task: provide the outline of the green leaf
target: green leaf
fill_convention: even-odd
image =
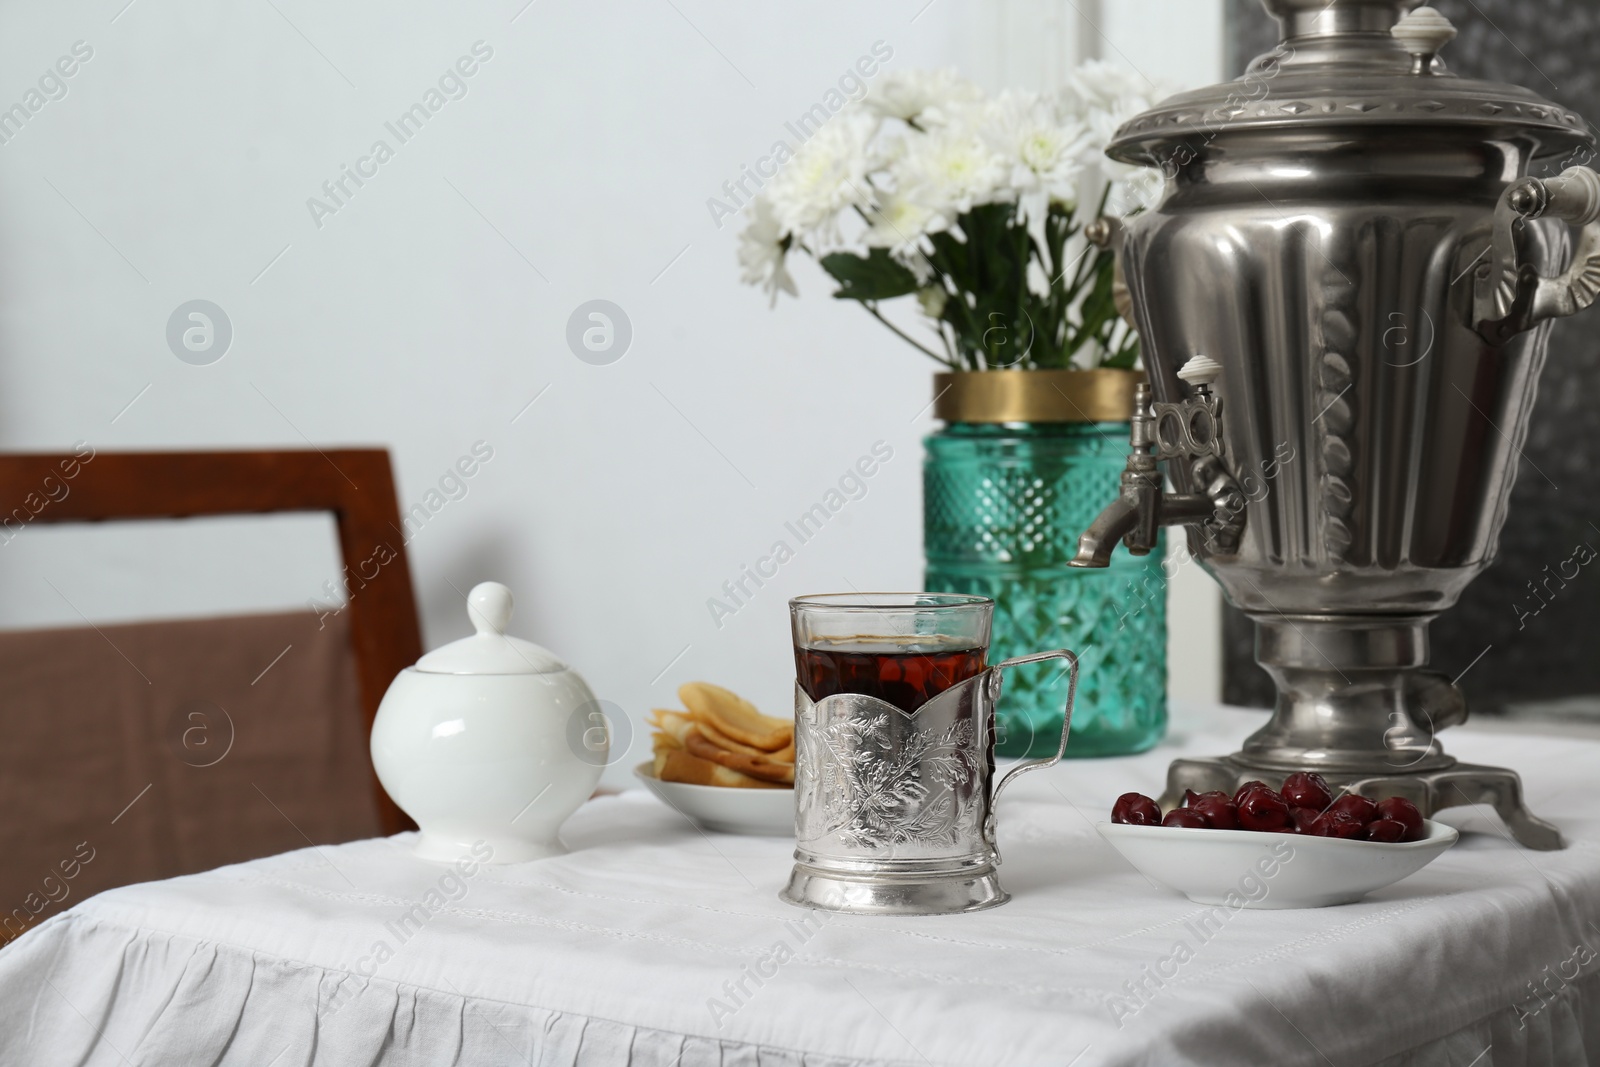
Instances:
[[[894,260],[884,248],[872,248],[867,256],[843,252],[833,253],[820,258],[819,263],[839,284],[839,288],[834,294],[835,299],[851,299],[864,302],[896,298],[915,292],[918,286],[915,276],[905,266]]]
[[[1139,356],[1139,348],[1136,341],[1126,347],[1121,351],[1105,359],[1101,364],[1102,368],[1129,370],[1133,369]]]
[[[1098,215],[1074,205],[1051,204],[1039,233],[1030,233],[1019,217],[1017,205],[1003,202],[976,206],[955,219],[951,228],[928,236],[924,248],[933,283],[950,294],[935,324],[953,365],[969,369],[1016,367],[1065,367],[1088,346],[1102,367],[1131,367],[1140,359],[1138,338],[1117,313],[1112,291],[1115,256],[1107,250],[1087,249],[1067,255],[1085,220]],[[835,298],[859,300],[875,315],[877,302],[911,294],[920,288],[912,272],[880,248],[861,254],[842,252],[819,258],[824,269],[839,283]],[[1051,281],[1047,292],[1035,293],[1028,286],[1029,265],[1035,265]]]

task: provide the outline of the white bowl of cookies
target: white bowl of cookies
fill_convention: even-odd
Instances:
[[[686,710],[655,709],[651,714],[653,759],[637,766],[633,772],[655,796],[706,830],[761,836],[792,836],[794,829],[794,745],[792,720],[763,715],[752,704],[726,689],[703,682],[689,682],[677,690]]]

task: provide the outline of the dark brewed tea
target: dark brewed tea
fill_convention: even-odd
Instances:
[[[986,666],[985,648],[945,649],[934,651],[905,651],[903,645],[884,642],[880,649],[858,645],[849,651],[817,648],[795,648],[797,675],[801,685],[814,702],[839,693],[854,693],[877,697],[911,714],[930,698],[982,672]]]

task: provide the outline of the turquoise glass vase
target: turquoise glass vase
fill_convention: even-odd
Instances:
[[[1106,570],[1070,569],[1078,536],[1116,495],[1129,448],[1127,422],[955,423],[926,437],[924,464],[924,524],[927,591],[985,595],[995,601],[990,662],[1046,649],[1065,648],[1079,652],[1081,665],[1068,757],[1118,756],[1148,750],[1164,735],[1166,724],[1166,584],[1161,549],[1141,559],[1119,550]],[[1008,671],[997,715],[997,753],[1007,756],[1049,756],[1059,744],[1068,679],[1058,666],[1038,665]]]

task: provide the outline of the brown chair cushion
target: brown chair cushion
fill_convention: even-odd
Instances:
[[[296,613],[2,633],[0,637],[0,856],[0,941],[104,888],[185,874],[307,846],[375,836],[379,831],[346,617]]]

